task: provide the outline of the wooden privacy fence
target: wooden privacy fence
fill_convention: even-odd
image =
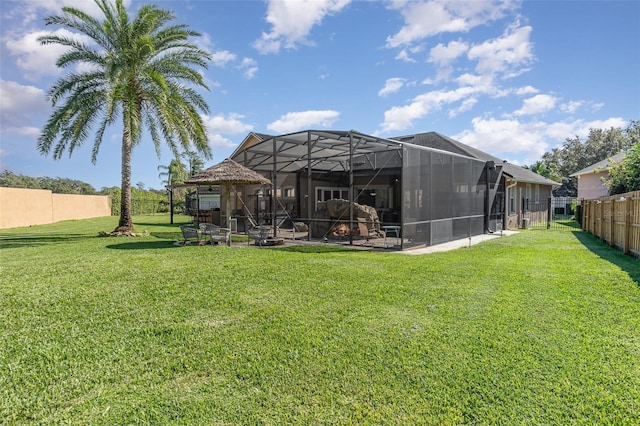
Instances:
[[[582,225],[583,229],[602,239],[611,246],[621,250],[626,254],[630,254],[640,258],[640,191],[588,200],[583,200],[583,218]]]

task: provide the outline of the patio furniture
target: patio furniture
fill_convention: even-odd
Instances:
[[[222,228],[216,225],[208,223],[200,223],[199,226],[201,234],[209,237],[209,239],[212,245],[215,243],[216,244],[223,242],[230,246],[231,238],[230,240],[231,230],[228,228]]]
[[[389,233],[393,233],[396,239],[397,246],[398,245],[400,245],[401,226],[397,225],[385,225],[381,227],[384,231],[384,248],[387,248],[387,237],[390,237]]]
[[[223,242],[229,246],[230,246],[231,242],[231,230],[228,228],[215,227],[217,228],[211,230],[209,233],[212,244],[217,243]]]
[[[201,229],[190,226],[182,225],[184,226],[180,226],[181,231],[183,236],[185,245],[190,241],[195,240],[199,245],[201,235],[200,230]]]
[[[267,243],[267,239],[269,238],[271,230],[271,226],[257,226],[259,227],[250,228],[247,232],[249,239],[255,240],[255,245],[261,246]]]
[[[206,223],[204,222],[198,224],[201,233],[204,234],[208,234],[213,230],[217,228],[219,228],[219,226],[210,223]]]

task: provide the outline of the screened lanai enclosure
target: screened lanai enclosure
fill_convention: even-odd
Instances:
[[[234,193],[232,216],[238,220],[238,231],[257,226],[270,226],[274,236],[362,245],[381,243],[386,248],[405,249],[421,246],[428,246],[484,233],[499,227],[501,206],[497,196],[501,174],[500,165],[447,151],[417,145],[399,140],[379,138],[354,131],[307,131],[266,137],[240,147],[231,159],[271,179],[271,186],[248,186]]]

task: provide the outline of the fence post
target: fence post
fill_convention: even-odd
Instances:
[[[552,199],[550,196],[548,199],[547,219],[547,229],[551,229],[550,228],[552,217]]]
[[[632,202],[633,197],[626,196],[624,203],[624,226],[623,245],[622,249],[623,253],[628,254],[630,253],[629,246],[630,236],[632,227],[631,226],[630,202]]]
[[[600,216],[599,237],[602,241],[605,241],[604,229],[605,225],[604,220],[605,202],[601,200],[600,205]]]
[[[610,203],[611,203],[610,214],[610,232],[609,230],[610,240],[609,244],[611,247],[615,247],[615,212],[616,202],[615,197],[612,197]]]

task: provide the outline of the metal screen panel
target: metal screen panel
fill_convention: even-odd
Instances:
[[[403,156],[402,207],[403,234],[407,247],[424,244],[433,245],[484,233],[485,184],[483,177],[485,162],[451,153],[430,149],[417,149],[412,146],[405,145]]]

